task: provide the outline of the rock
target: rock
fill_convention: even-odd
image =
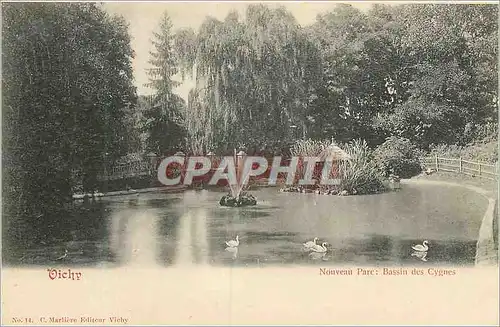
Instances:
[[[229,195],[226,195],[222,197],[219,203],[220,205],[225,206],[235,206],[236,202],[237,202],[235,198]]]
[[[350,193],[346,190],[344,190],[340,192],[339,195],[342,196],[348,196],[349,194]]]
[[[237,207],[255,205],[257,204],[256,198],[249,194],[243,194],[238,197],[239,198],[234,198],[234,197],[230,195],[226,195],[222,197],[219,203],[221,206],[233,207]]]

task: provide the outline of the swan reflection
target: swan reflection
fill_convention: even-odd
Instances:
[[[411,253],[411,256],[414,256],[421,260],[425,262],[426,261],[427,261],[426,255],[427,257],[427,252],[413,251],[415,252]]]
[[[238,247],[226,247],[225,249],[226,251],[231,253],[232,254],[232,258],[235,259],[237,258],[238,252]]]
[[[309,254],[309,258],[311,258],[313,260],[319,260],[326,261],[330,260],[326,257],[326,252],[312,252]]]

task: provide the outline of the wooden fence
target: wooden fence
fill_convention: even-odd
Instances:
[[[136,177],[140,176],[141,177],[149,176],[153,177],[156,176],[158,166],[162,158],[158,158],[155,164],[139,160],[130,162],[125,164],[121,164],[110,167],[104,171],[101,171],[98,175],[98,180],[115,180],[125,178]],[[224,156],[209,156],[212,164],[212,168],[218,167],[223,157]],[[271,166],[272,160],[275,158],[270,156],[265,158],[269,161],[269,167],[267,173],[268,174]],[[282,158],[282,165],[288,164],[288,158]],[[237,163],[238,158],[234,157],[234,162]]]
[[[459,158],[445,158],[437,156],[433,156],[431,157],[426,157],[422,159],[422,162],[426,168],[434,169],[437,171],[441,171],[452,172],[456,173],[463,174],[475,177],[479,177],[492,180],[498,180],[498,162],[495,164],[491,164],[479,162],[470,161]]]
[[[146,162],[142,161],[136,161],[128,163],[116,165],[97,175],[99,180],[113,180],[132,177],[147,176],[153,176],[156,172],[154,167]]]

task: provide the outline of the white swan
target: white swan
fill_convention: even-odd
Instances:
[[[54,260],[61,260],[67,257],[68,253],[68,251],[69,250],[65,249],[65,254],[61,256]]]
[[[412,246],[412,249],[416,251],[423,252],[429,251],[428,250],[428,245],[427,247],[428,242],[426,239],[421,246],[420,244]]]
[[[235,247],[239,246],[239,238],[237,234],[236,239],[237,240],[234,240],[226,241],[226,245],[229,247]]]
[[[320,245],[322,246],[315,244],[317,245],[312,246],[311,249],[312,251],[320,253],[327,252],[326,244],[327,245],[329,244],[325,242]]]
[[[310,248],[316,245],[317,245],[317,243],[318,237],[315,237],[313,241],[309,241],[305,243],[303,243],[303,246],[306,248]]]

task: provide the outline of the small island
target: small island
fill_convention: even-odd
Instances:
[[[241,193],[241,194],[235,197],[230,194],[228,194],[222,197],[219,203],[221,206],[232,207],[236,207],[253,206],[257,204],[257,202],[256,198],[252,195],[248,193]]]

